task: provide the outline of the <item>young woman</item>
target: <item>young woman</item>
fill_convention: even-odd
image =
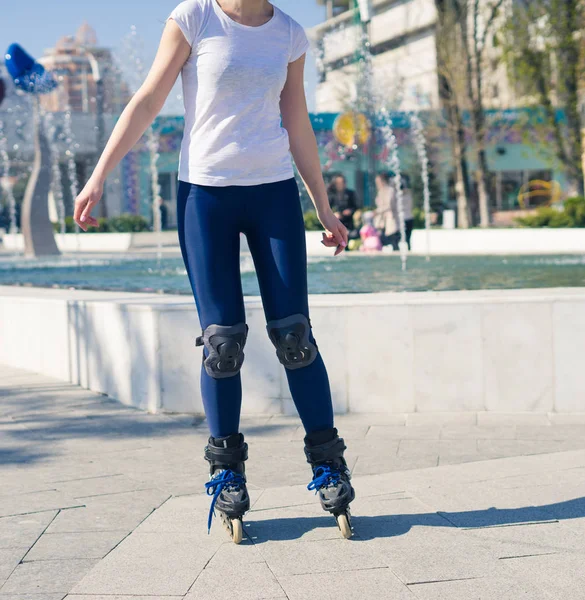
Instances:
[[[348,506],[355,496],[343,454],[346,446],[334,427],[331,395],[326,369],[311,330],[308,303],[305,236],[298,190],[293,175],[291,152],[325,230],[322,243],[339,254],[347,244],[347,231],[330,208],[320,166],[317,145],[308,115],[304,91],[304,61],[309,44],[301,26],[266,0],[188,0],[177,7],[168,19],[157,56],[146,80],[122,114],[90,180],[76,200],[74,220],[84,229],[97,223],[91,212],[101,198],[105,179],[146,130],[161,109],[179,73],[182,73],[185,108],[185,130],[180,159],[178,201],[179,241],[196,303],[203,333],[196,343],[204,348],[200,387],[211,436],[205,450],[211,476],[206,488],[212,499],[209,524],[216,506],[236,543],[242,538],[241,518],[250,506],[244,469],[248,448],[238,428],[242,395],[240,374],[247,334],[239,265],[239,233],[246,235],[258,276],[269,336],[287,375],[290,390],[306,432],[305,452],[314,474],[308,489],[318,491],[323,508],[334,515],[345,538],[351,535]]]

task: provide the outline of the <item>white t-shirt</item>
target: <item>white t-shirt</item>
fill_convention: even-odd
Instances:
[[[209,186],[254,185],[285,180],[293,176],[288,133],[281,125],[280,96],[286,80],[288,64],[298,59],[307,51],[309,44],[303,28],[274,5],[274,16],[266,23],[257,27],[243,25],[229,18],[215,0],[186,0],[169,15],[181,29],[193,50],[182,71],[183,92],[185,108],[185,128],[180,157],[179,180]]]

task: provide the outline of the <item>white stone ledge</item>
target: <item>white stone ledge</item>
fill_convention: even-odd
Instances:
[[[585,358],[585,288],[564,289],[327,295],[311,296],[312,323],[330,375],[336,412],[372,412],[387,413],[493,411],[498,412],[585,413],[585,382],[582,365]],[[0,362],[71,382],[151,412],[203,412],[199,389],[201,352],[193,343],[200,330],[192,298],[184,296],[8,287],[0,287]],[[291,414],[294,410],[284,372],[266,335],[264,316],[259,298],[246,298],[246,316],[250,331],[243,370],[244,414]]]
[[[512,229],[431,230],[428,239],[425,230],[414,230],[412,237],[412,250],[415,255],[426,255],[428,240],[431,255],[454,255],[563,254],[585,253],[585,229],[572,228],[552,229],[540,228],[534,229],[510,228]],[[121,252],[131,250],[154,250],[158,242],[157,234],[150,232],[137,233],[71,234],[55,235],[59,249],[64,252]],[[307,252],[308,256],[332,256],[332,250],[321,245],[322,233],[317,231],[306,232]],[[24,247],[22,234],[5,234],[2,239],[4,248],[11,251],[22,251]],[[165,247],[178,247],[178,236],[176,231],[166,231],[161,234],[161,244]],[[243,252],[249,252],[246,237],[241,235],[241,248]]]

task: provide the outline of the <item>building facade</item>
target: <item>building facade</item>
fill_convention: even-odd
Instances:
[[[100,110],[98,94],[103,93],[103,105],[102,109],[105,113],[118,114],[123,110],[130,97],[129,89],[116,65],[110,49],[99,46],[95,31],[85,22],[73,36],[64,36],[57,43],[54,48],[48,49],[39,60],[47,70],[51,71],[59,81],[59,86],[51,93],[41,97],[42,106],[49,112],[62,112],[70,110],[76,113],[96,113]],[[101,80],[102,90],[98,90],[98,80]]]

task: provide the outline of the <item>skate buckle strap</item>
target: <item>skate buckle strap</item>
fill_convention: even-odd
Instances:
[[[206,492],[208,496],[213,496],[208,518],[208,533],[209,535],[214,513],[215,504],[222,492],[231,488],[238,488],[245,483],[244,477],[240,474],[228,469],[227,470],[223,470],[213,477],[209,482],[205,483]]]
[[[330,465],[320,465],[314,469],[314,477],[307,487],[309,491],[315,490],[316,494],[320,489],[328,487],[331,485],[338,485],[341,474],[339,470],[334,468],[332,469]]]

